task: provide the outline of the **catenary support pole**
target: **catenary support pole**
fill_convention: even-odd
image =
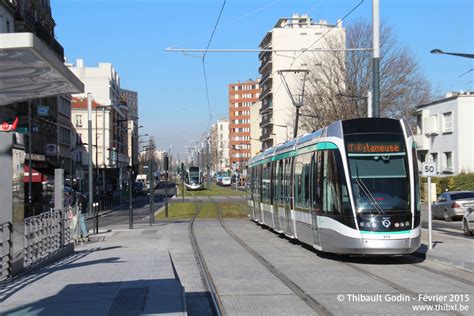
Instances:
[[[431,199],[431,176],[428,176],[427,178],[428,192],[428,221],[429,241],[429,250],[433,249],[432,248],[432,218]]]
[[[102,107],[102,157],[103,173],[102,177],[103,191],[105,194],[106,190],[106,181],[105,177],[106,171],[105,172],[106,164],[106,141],[105,126],[106,122],[105,115],[105,107]]]
[[[129,173],[129,229],[133,229],[133,180],[133,172],[132,168],[130,168]]]
[[[372,61],[373,71],[373,117],[380,117],[380,88],[379,84],[380,80],[379,76],[380,52],[380,7],[379,0],[372,0],[373,6],[373,57]]]
[[[367,117],[371,118],[372,116],[373,118],[372,101],[372,91],[368,91],[367,94]]]
[[[211,146],[210,141],[210,135],[207,140],[207,160],[207,190],[211,190],[211,185],[210,168],[210,150]]]
[[[91,93],[87,93],[88,115],[88,169],[88,191],[89,195],[88,200],[88,214],[90,215],[92,211],[92,204],[94,196],[93,195],[93,182],[92,159],[92,98]]]

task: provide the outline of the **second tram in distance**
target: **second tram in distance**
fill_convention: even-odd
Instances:
[[[199,167],[191,166],[186,170],[185,175],[184,184],[187,190],[199,190],[203,189],[203,184],[201,171]]]
[[[342,254],[377,255],[412,254],[420,245],[421,230],[419,186],[416,147],[411,130],[404,120],[381,118],[363,118],[336,122],[327,127],[271,148],[250,159],[248,167],[248,209],[252,219],[290,237],[310,245],[320,251]]]

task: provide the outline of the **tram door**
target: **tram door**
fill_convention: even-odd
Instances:
[[[291,215],[291,210],[293,202],[292,191],[292,183],[293,173],[291,161],[292,158],[286,158],[285,161],[283,182],[283,194],[285,205],[285,230],[287,234],[294,236],[293,221]]]
[[[318,226],[318,213],[320,213],[322,208],[321,193],[321,184],[320,179],[322,167],[322,158],[324,151],[315,152],[312,159],[311,178],[312,202],[311,212],[312,216],[313,241],[315,245],[320,245],[320,242]]]
[[[273,197],[272,204],[274,227],[276,231],[281,231],[280,216],[279,208],[282,205],[281,200],[281,189],[283,170],[283,161],[281,160],[279,161],[274,161],[272,164],[272,184],[273,192],[271,193],[272,199]]]
[[[262,165],[258,165],[255,169],[256,169],[256,178],[255,187],[254,202],[256,214],[256,218],[259,222],[263,223],[263,219],[261,207],[261,175]]]

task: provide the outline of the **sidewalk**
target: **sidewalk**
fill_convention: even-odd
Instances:
[[[460,237],[444,234],[433,229],[432,236],[433,248],[429,251],[428,246],[429,242],[428,229],[422,229],[422,245],[414,254],[427,259],[440,262],[461,268],[474,273],[474,237],[464,236]]]
[[[178,277],[175,272],[171,256],[168,252],[169,239],[157,235],[160,226],[151,227],[147,226],[138,227],[131,231],[125,228],[94,236],[95,241],[82,246],[78,246],[74,255],[27,275],[10,281],[0,291],[0,315],[152,315],[157,314],[186,315],[186,305],[184,299],[184,290]]]

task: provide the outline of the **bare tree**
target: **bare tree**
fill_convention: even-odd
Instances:
[[[358,118],[367,116],[367,102],[364,98],[371,89],[372,83],[372,51],[339,51],[322,53],[316,57],[306,59],[310,71],[305,99],[305,104],[301,112],[309,116],[303,116],[301,120],[303,129],[314,130],[326,126],[336,120]],[[380,112],[382,117],[399,118],[404,117],[410,121],[414,120],[412,115],[415,106],[429,101],[431,96],[431,88],[428,81],[421,72],[418,62],[410,50],[399,43],[390,28],[382,25],[380,44],[381,53],[380,66]],[[346,47],[351,48],[372,47],[372,29],[371,24],[365,21],[359,21],[346,28]],[[329,46],[335,48],[345,47],[337,38],[328,39]]]

